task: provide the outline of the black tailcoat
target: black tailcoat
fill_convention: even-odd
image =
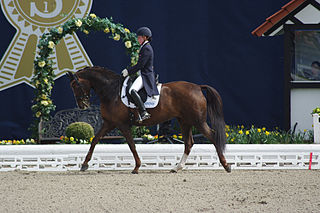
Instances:
[[[144,87],[148,95],[148,96],[159,95],[156,84],[155,79],[155,75],[153,69],[153,58],[154,56],[152,47],[149,42],[146,42],[141,48],[139,54],[139,58],[137,64],[132,67],[131,66],[128,70],[130,76],[131,75],[139,71],[140,69]]]

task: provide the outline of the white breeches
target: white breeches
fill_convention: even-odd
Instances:
[[[133,89],[137,91],[137,92],[141,89],[143,88],[143,83],[141,75],[137,77],[137,78],[133,83],[130,89],[129,90],[129,94],[131,94],[131,92]]]

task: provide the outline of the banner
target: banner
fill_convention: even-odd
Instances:
[[[22,83],[26,83],[31,86],[30,82],[33,74],[33,62],[36,54],[38,41],[41,35],[50,29],[61,25],[69,19],[74,17],[77,18],[82,18],[90,12],[92,4],[92,0],[70,0],[66,1],[58,0],[1,0],[1,7],[4,14],[8,21],[15,27],[17,31],[0,62],[0,91]],[[53,54],[50,59],[55,63],[53,67],[57,79],[68,71],[76,71],[84,67],[92,65],[91,61],[75,33],[64,37],[56,47]]]

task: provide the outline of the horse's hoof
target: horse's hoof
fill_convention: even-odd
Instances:
[[[173,169],[172,170],[171,168],[170,173],[177,173],[177,170]]]
[[[81,171],[86,171],[88,169],[88,165],[82,164],[82,166],[80,170]]]
[[[138,174],[138,171],[133,170],[131,173],[134,174]]]
[[[228,167],[224,169],[227,171],[227,173],[231,173],[231,166],[226,166]]]

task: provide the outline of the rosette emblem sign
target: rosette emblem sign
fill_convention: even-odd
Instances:
[[[17,31],[10,44],[3,56],[0,62],[0,91],[24,82],[31,86],[30,82],[33,74],[33,62],[38,51],[37,46],[40,36],[51,29],[60,26],[70,18],[82,18],[89,13],[92,5],[92,0],[1,0],[1,8],[8,21],[15,27]],[[55,46],[54,53],[49,57],[53,62],[53,68],[57,79],[68,71],[76,71],[84,67],[92,65],[91,61],[75,33],[64,36],[61,40],[59,44]]]

